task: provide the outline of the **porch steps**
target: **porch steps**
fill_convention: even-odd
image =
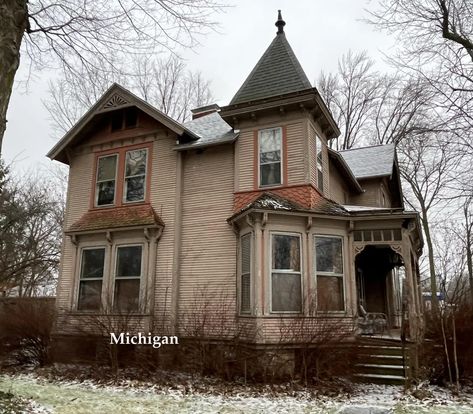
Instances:
[[[406,380],[406,374],[409,369],[408,345],[403,348],[402,342],[396,340],[392,340],[371,338],[360,338],[358,345],[358,362],[355,366],[356,370],[355,377],[360,382],[370,383],[400,385],[404,385]]]

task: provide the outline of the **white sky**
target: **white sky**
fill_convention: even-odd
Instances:
[[[214,95],[221,106],[227,104],[273,39],[277,30],[274,24],[277,18],[277,10],[281,8],[285,25],[286,36],[309,79],[314,83],[322,69],[327,72],[336,70],[339,57],[349,49],[356,51],[366,50],[382,66],[382,53],[389,54],[394,42],[359,19],[367,16],[363,8],[372,7],[376,1],[332,0],[238,0],[235,6],[215,17],[221,25],[218,33],[212,33],[200,39],[201,46],[184,52],[188,67],[193,70],[200,70],[211,83]],[[43,71],[32,79],[27,90],[18,82],[13,92],[7,116],[8,122],[1,156],[9,163],[14,161],[13,170],[20,171],[51,168],[51,162],[44,156],[57,140],[49,125],[49,115],[42,102],[47,99],[48,81],[55,73]],[[21,64],[16,80],[25,80],[28,68]]]

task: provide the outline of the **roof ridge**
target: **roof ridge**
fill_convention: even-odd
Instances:
[[[380,144],[364,146],[364,147],[351,148],[343,150],[337,150],[331,149],[333,150],[340,153],[344,152],[353,151],[357,150],[370,148],[381,147],[395,146],[394,143],[387,143],[385,144]]]

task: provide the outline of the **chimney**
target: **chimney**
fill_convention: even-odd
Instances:
[[[220,111],[220,109],[219,105],[215,104],[211,104],[209,105],[197,108],[191,110],[193,120],[212,113]]]

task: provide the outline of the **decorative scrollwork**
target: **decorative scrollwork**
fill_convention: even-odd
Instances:
[[[124,98],[117,94],[115,94],[103,105],[103,109],[107,109],[114,108],[125,105],[128,103]]]
[[[355,257],[359,254],[365,249],[366,245],[367,244],[354,244],[353,247],[354,253],[354,257]]]

